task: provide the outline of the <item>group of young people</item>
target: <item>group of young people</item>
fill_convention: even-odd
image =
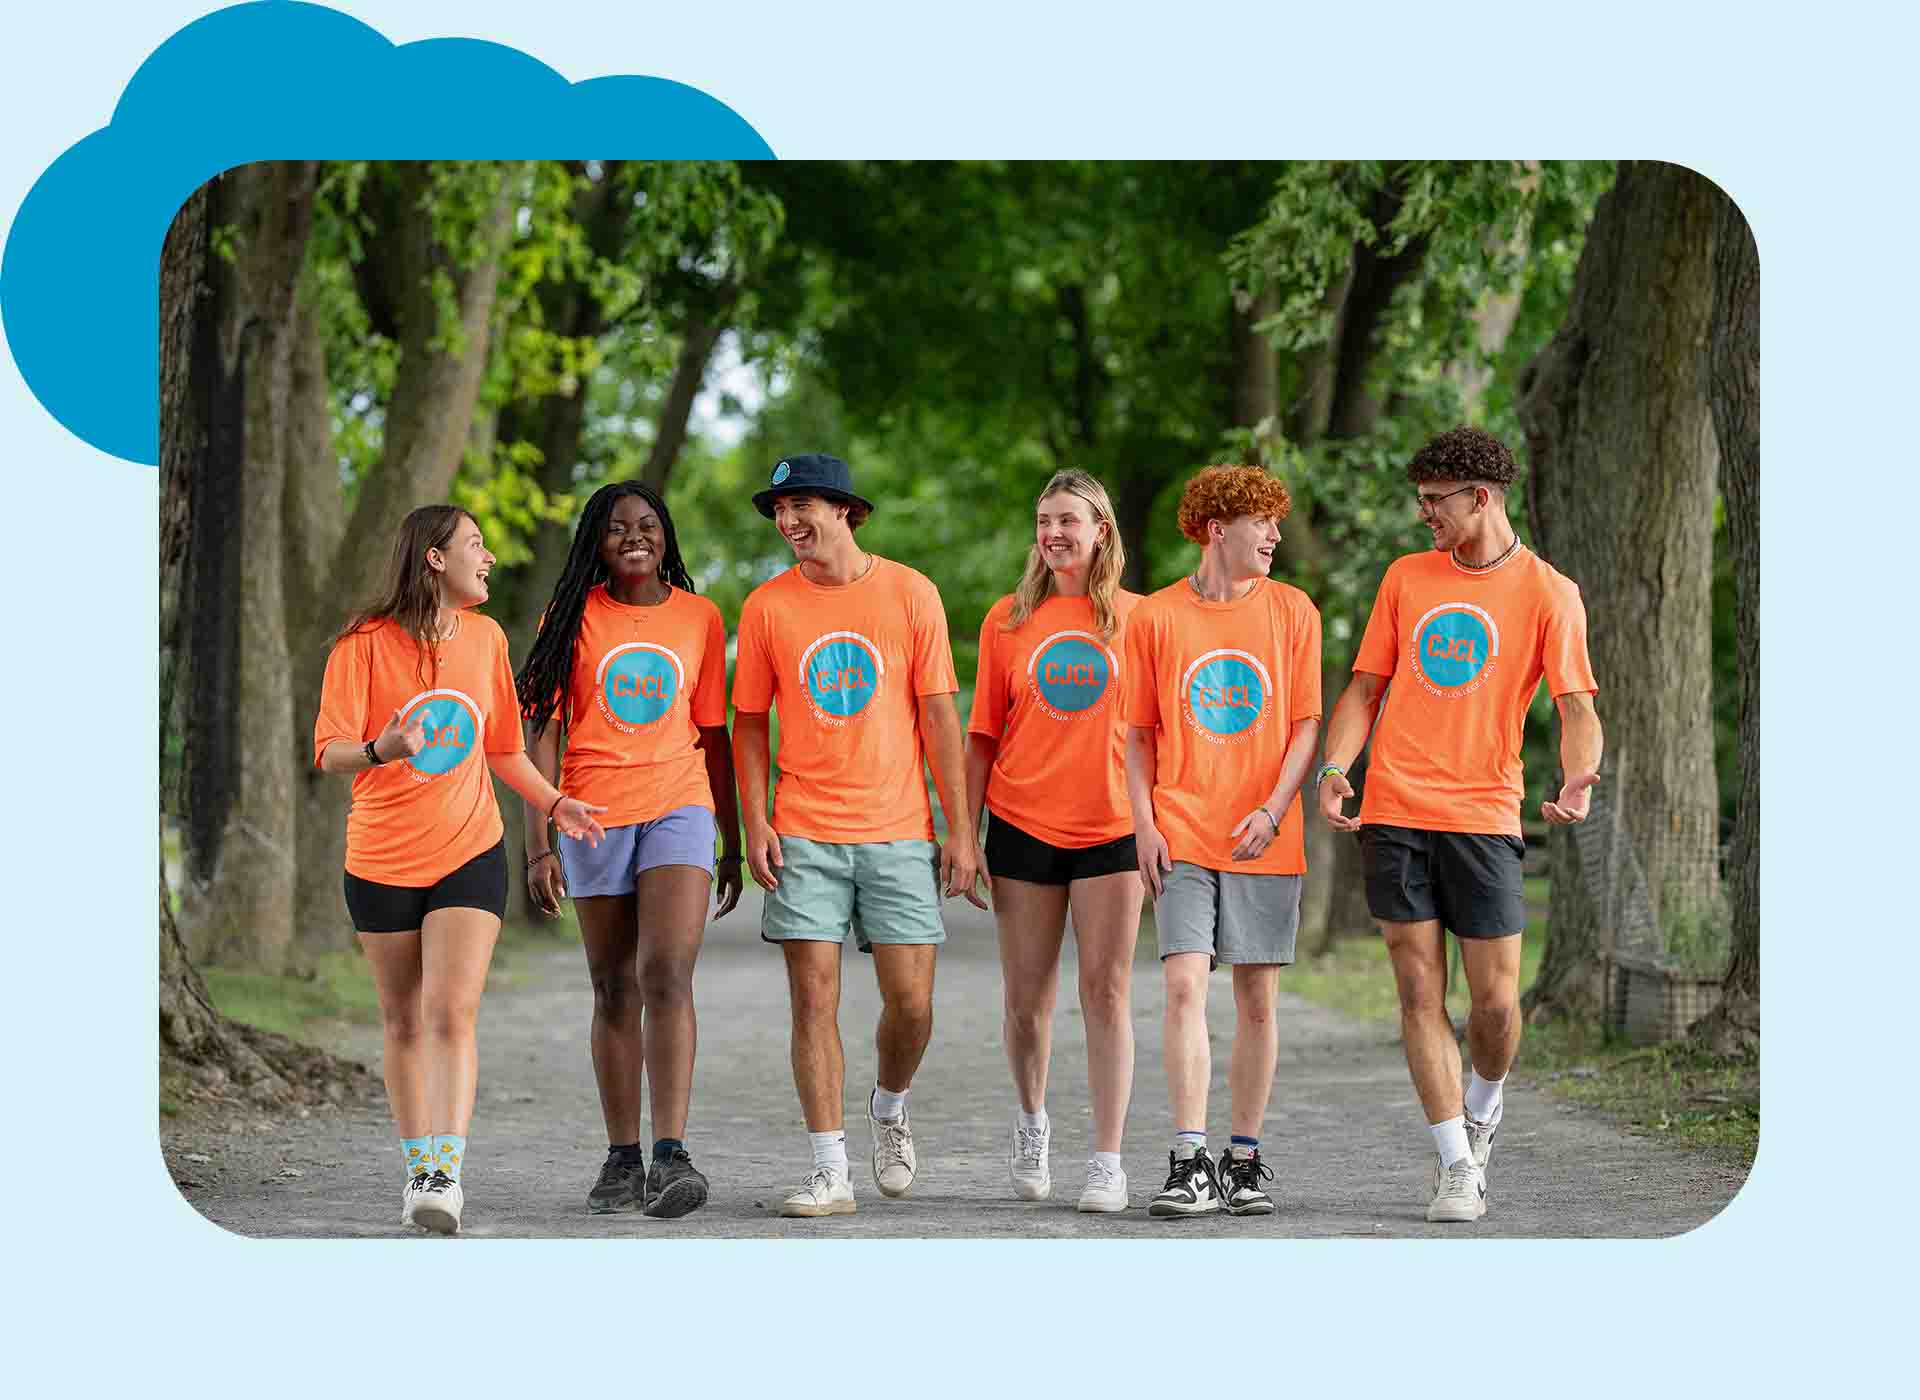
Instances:
[[[1462,427],[1431,440],[1407,467],[1434,546],[1389,567],[1321,750],[1321,623],[1305,593],[1268,577],[1291,498],[1282,482],[1256,466],[1207,467],[1185,486],[1178,526],[1202,550],[1194,573],[1145,598],[1120,587],[1126,557],[1107,491],[1085,472],[1060,471],[1041,490],[1025,574],[983,621],[972,710],[963,735],[945,609],[926,576],[860,548],[857,532],[874,510],[836,456],[785,457],[753,500],[793,550],[795,564],[748,596],[737,627],[728,736],[725,627],[717,606],[695,593],[665,500],[637,481],[607,485],[589,499],[527,662],[515,678],[501,629],[480,612],[493,562],[474,519],[450,505],[415,510],[399,529],[384,595],[335,639],[314,734],[318,767],[354,778],[344,890],[384,1011],[384,1076],[405,1160],[402,1223],[445,1234],[459,1229],[480,992],[506,903],[508,870],[489,771],[523,797],[530,897],[547,911],[574,900],[594,994],[590,1046],[610,1147],[587,1206],[678,1218],[706,1203],[709,1187],[685,1143],[696,1035],[691,976],[710,906],[722,916],[740,899],[742,862],[763,890],[762,938],[781,947],[791,995],[791,1061],[812,1159],[783,1216],[853,1214],[838,1015],[843,947],[871,954],[882,1002],[868,1110],[873,1183],[884,1197],[906,1196],[919,1171],[909,1094],[930,1038],[942,899],[991,892],[1004,975],[1004,1039],[1017,1102],[1008,1126],[1009,1189],[1026,1201],[1053,1195],[1047,1067],[1062,945],[1071,914],[1087,1043],[1092,1130],[1080,1211],[1124,1211],[1132,1200],[1120,1153],[1132,1082],[1131,968],[1144,898],[1151,896],[1167,998],[1163,1048],[1173,1128],[1167,1177],[1151,1216],[1273,1212],[1260,1139],[1277,1062],[1279,969],[1292,962],[1306,866],[1302,790],[1313,780],[1324,820],[1362,840],[1369,908],[1384,930],[1399,989],[1407,1061],[1434,1139],[1429,1220],[1474,1220],[1485,1212],[1487,1163],[1519,1034],[1521,737],[1526,707],[1544,675],[1560,713],[1563,786],[1542,812],[1554,824],[1583,820],[1602,752],[1579,590],[1518,542],[1504,510],[1515,461],[1490,434]],[[1234,990],[1228,1145],[1208,1152],[1208,980],[1224,962]],[[1445,1006],[1447,930],[1456,935],[1471,995],[1468,1084]],[[1360,812],[1345,774],[1371,736]],[[927,771],[945,814],[946,840],[936,844]],[[641,1144],[641,1082],[646,1082],[654,1141]]]

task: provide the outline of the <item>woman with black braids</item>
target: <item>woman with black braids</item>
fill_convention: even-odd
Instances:
[[[726,722],[725,633],[718,607],[694,594],[665,501],[639,481],[605,485],[589,499],[529,658],[516,681],[529,751],[539,771],[605,810],[606,840],[592,850],[551,840],[544,810],[526,806],[527,881],[533,902],[550,913],[570,894],[580,921],[594,996],[591,1050],[610,1152],[587,1201],[595,1213],[637,1209],[655,1217],[681,1217],[705,1203],[709,1183],[693,1166],[683,1141],[697,1040],[691,976],[702,938],[717,829],[726,849],[718,864],[715,918],[730,912],[742,892],[737,798]],[[640,1145],[642,1055],[655,1129],[651,1166]]]

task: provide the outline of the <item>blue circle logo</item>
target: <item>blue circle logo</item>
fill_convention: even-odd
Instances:
[[[680,691],[680,669],[673,654],[665,649],[648,646],[633,646],[612,655],[602,664],[602,694],[607,708],[618,719],[632,725],[647,725],[657,722],[668,713]]]
[[[771,477],[771,485],[777,486],[782,484],[790,477],[791,469],[787,462],[783,461],[778,464]]]
[[[866,639],[844,632],[823,637],[807,650],[802,663],[805,684],[814,706],[825,715],[845,719],[861,713],[875,696],[882,673],[877,654]]]
[[[1415,634],[1415,658],[1422,675],[1436,687],[1451,689],[1466,685],[1479,675],[1496,650],[1487,622],[1476,612],[1456,608],[1431,612],[1420,624]]]
[[[1096,706],[1105,695],[1112,673],[1111,661],[1105,650],[1082,636],[1068,635],[1043,645],[1030,664],[1036,688],[1049,707],[1065,714],[1079,714]]]
[[[1267,686],[1263,673],[1241,654],[1216,654],[1197,665],[1189,672],[1187,686],[1187,705],[1196,723],[1209,732],[1222,736],[1236,735],[1250,728],[1262,716],[1267,700]]]
[[[459,766],[474,749],[478,736],[478,724],[474,711],[460,699],[442,694],[427,700],[404,717],[409,724],[416,716],[421,719],[426,744],[419,753],[409,756],[408,763],[415,771],[429,775],[441,775]]]

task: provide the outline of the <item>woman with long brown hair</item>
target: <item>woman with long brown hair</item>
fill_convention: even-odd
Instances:
[[[982,625],[967,760],[968,810],[992,812],[980,866],[990,877],[1003,966],[1005,1043],[1020,1105],[1009,1133],[1012,1191],[1023,1200],[1050,1197],[1050,1124],[1044,1103],[1065,919],[1072,912],[1079,958],[1079,997],[1087,1036],[1094,1133],[1080,1211],[1120,1211],[1128,1204],[1120,1147],[1132,1083],[1131,968],[1142,900],[1125,779],[1120,690],[1121,632],[1140,596],[1120,588],[1125,558],[1108,492],[1094,477],[1069,469],[1050,478],[1036,503],[1035,538],[1019,588],[993,606]]]
[[[373,975],[383,1017],[383,1075],[407,1167],[401,1222],[448,1235],[458,1231],[464,1200],[461,1172],[477,1077],[475,1032],[478,1004],[506,904],[507,873],[502,824],[489,773],[547,811],[563,833],[595,845],[604,834],[593,808],[563,794],[538,773],[524,753],[506,637],[496,622],[473,610],[486,600],[494,560],[473,517],[452,505],[431,505],[410,512],[398,531],[381,599],[356,615],[335,639],[326,669],[314,735],[315,763],[323,772],[353,776],[344,879],[346,902]]]

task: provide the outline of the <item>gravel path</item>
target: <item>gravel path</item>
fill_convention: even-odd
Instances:
[[[1475,1226],[1432,1226],[1424,1220],[1428,1140],[1394,1033],[1283,996],[1280,1062],[1262,1150],[1277,1174],[1275,1216],[1154,1221],[1144,1207],[1164,1177],[1169,1123],[1159,1052],[1163,1000],[1157,964],[1144,939],[1133,982],[1138,1065],[1125,1157],[1134,1208],[1113,1216],[1074,1211],[1089,1142],[1084,1033],[1073,1001],[1072,940],[1068,940],[1050,1091],[1055,1199],[1037,1204],[1012,1200],[1006,1176],[1007,1129],[1014,1102],[999,1038],[999,973],[991,917],[953,900],[936,981],[934,1038],[913,1089],[912,1112],[921,1170],[910,1198],[888,1201],[872,1185],[863,1099],[875,1068],[871,1040],[879,1002],[868,959],[847,952],[841,1025],[848,1049],[848,1142],[859,1213],[821,1221],[781,1220],[774,1211],[809,1163],[788,1064],[786,987],[778,952],[759,941],[757,892],[750,886],[740,909],[710,929],[695,980],[702,1029],[688,1145],[714,1186],[709,1206],[679,1221],[587,1214],[583,1201],[605,1151],[585,1037],[591,1002],[579,949],[511,949],[504,986],[489,991],[480,1019],[481,1082],[470,1143],[464,1235],[483,1237],[1406,1237],[1410,1236],[1653,1237],[1678,1234],[1714,1216],[1742,1185],[1744,1173],[1698,1154],[1627,1134],[1526,1084],[1524,1043],[1490,1170],[1490,1213]],[[213,1222],[246,1236],[377,1237],[398,1234],[399,1154],[382,1102],[277,1121],[248,1112],[164,1125],[163,1150],[185,1197]],[[1209,1000],[1215,1045],[1211,1116],[1215,1150],[1225,1141],[1231,989],[1222,973]],[[379,1036],[361,1029],[341,1048],[377,1068]]]

